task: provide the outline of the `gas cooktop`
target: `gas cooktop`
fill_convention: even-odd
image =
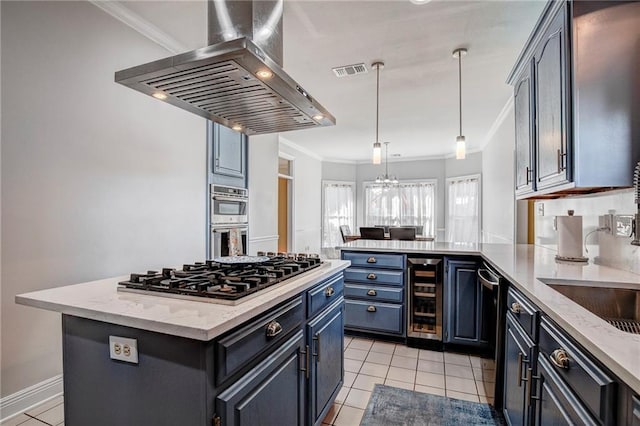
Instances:
[[[164,268],[160,271],[149,271],[145,273],[132,273],[129,280],[119,282],[118,290],[195,300],[234,305],[249,299],[256,295],[261,291],[295,276],[321,266],[323,263],[317,254],[259,252],[257,257],[236,257],[220,258],[183,265],[182,269]]]

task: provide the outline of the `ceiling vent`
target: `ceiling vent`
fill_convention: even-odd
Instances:
[[[333,71],[337,77],[345,77],[357,75],[367,73],[368,71],[364,63],[357,64],[349,65],[332,68]]]

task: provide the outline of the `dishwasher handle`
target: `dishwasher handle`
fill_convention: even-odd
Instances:
[[[499,284],[499,277],[494,274],[488,269],[484,268],[477,269],[477,274],[478,278],[484,287],[491,289],[496,288]]]

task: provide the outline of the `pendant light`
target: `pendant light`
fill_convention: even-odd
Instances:
[[[371,67],[376,69],[376,138],[373,147],[373,152],[372,163],[377,165],[381,163],[381,144],[379,140],[379,82],[380,70],[385,67],[383,61],[372,62]]]
[[[465,159],[466,149],[466,141],[465,137],[462,132],[462,103],[461,62],[461,58],[467,54],[467,49],[463,48],[458,48],[453,51],[453,57],[458,59],[459,65],[459,134],[456,138],[456,159]]]
[[[385,187],[398,184],[398,179],[394,176],[389,175],[388,170],[388,148],[389,142],[385,142],[385,149],[386,153],[385,158],[385,171],[384,175],[380,175],[376,177],[375,184],[381,184]]]

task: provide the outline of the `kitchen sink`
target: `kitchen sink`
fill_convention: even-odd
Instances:
[[[640,334],[640,288],[622,288],[616,284],[580,281],[549,279],[540,278],[538,279],[549,286],[622,331],[635,334]]]

